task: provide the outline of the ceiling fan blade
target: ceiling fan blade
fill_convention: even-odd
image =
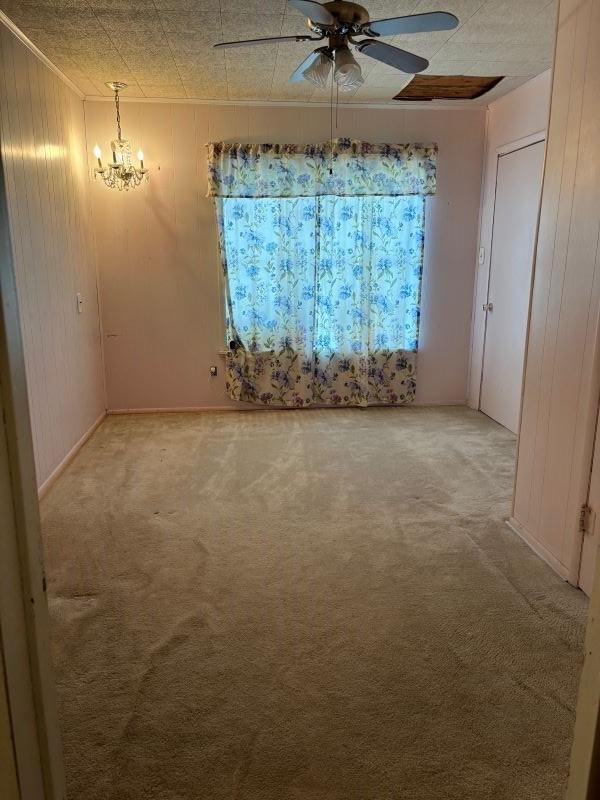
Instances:
[[[431,12],[372,21],[365,24],[363,31],[383,36],[449,30],[456,28],[460,22],[455,15],[445,12]]]
[[[236,41],[219,43],[212,46],[216,49],[233,48],[246,46],[286,42],[297,42],[314,40],[314,38],[308,35],[294,35],[296,36],[273,37]]]
[[[288,3],[303,15],[307,17],[313,22],[319,23],[325,25],[334,25],[335,19],[331,12],[322,5],[314,0],[288,0]]]
[[[429,66],[429,62],[425,59],[419,56],[383,42],[371,39],[361,41],[357,45],[357,49],[362,53],[397,69],[409,74],[414,74],[422,71]]]
[[[303,73],[319,58],[320,52],[319,50],[315,50],[306,58],[302,62],[290,76],[288,81],[294,83],[303,81],[304,77]]]

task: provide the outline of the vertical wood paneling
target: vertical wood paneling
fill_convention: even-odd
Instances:
[[[24,344],[38,486],[44,483],[105,409],[96,281],[96,270],[90,214],[89,177],[85,147],[84,103],[6,29],[0,26],[0,124],[2,156],[6,173],[9,213]],[[77,314],[76,292],[84,296],[84,314]]]
[[[578,506],[585,501],[598,388],[597,367],[598,313],[599,309],[598,236],[600,229],[600,158],[597,151],[600,132],[600,60],[597,45],[600,35],[600,0],[565,1],[561,4],[546,165],[535,271],[514,510],[515,521],[562,573],[576,582],[581,540],[578,530]]]
[[[538,530],[538,521],[534,510],[536,506],[534,492],[536,477],[543,473],[543,454],[545,447],[545,434],[540,418],[542,398],[540,392],[550,285],[552,274],[552,263],[557,238],[559,201],[562,190],[566,152],[571,90],[577,21],[576,17],[567,13],[563,3],[560,8],[559,31],[556,46],[554,74],[543,189],[532,297],[531,318],[525,376],[514,510],[515,519],[528,531]]]
[[[577,519],[582,493],[587,491],[593,444],[592,430],[595,426],[600,380],[598,365],[598,343],[600,304],[599,236],[600,232],[600,158],[597,153],[600,139],[600,110],[597,103],[600,93],[600,2],[594,2],[588,29],[588,55],[585,73],[579,147],[571,228],[571,245],[569,249],[567,269],[570,275],[576,275],[577,279],[569,282],[569,292],[565,293],[566,321],[562,346],[559,350],[559,363],[566,363],[572,358],[579,377],[579,389],[573,427],[569,439],[574,461],[566,488],[566,535],[562,545],[562,555],[573,573],[578,569],[581,541],[576,526],[568,525],[569,519]],[[555,449],[554,463],[560,466],[560,451],[565,452],[566,438],[561,426],[563,438]],[[570,398],[569,383],[563,374],[561,387],[563,405]],[[563,412],[558,408],[555,419],[558,424]]]
[[[557,390],[560,386],[553,381],[557,363],[560,326],[564,325],[563,304],[569,284],[565,284],[567,260],[571,226],[579,139],[579,134],[589,20],[590,2],[585,2],[576,14],[570,14],[565,21],[566,37],[573,50],[567,57],[572,57],[572,76],[569,94],[565,136],[562,150],[561,177],[556,208],[552,199],[549,203],[548,235],[541,235],[541,257],[536,266],[537,293],[534,285],[530,339],[534,347],[539,333],[541,341],[541,360],[540,381],[544,389],[539,395],[536,419],[537,435],[537,468],[534,472],[532,485],[530,513],[541,528],[543,520],[548,470],[552,466],[552,446],[561,435],[556,430],[551,437],[551,428]],[[546,501],[558,517],[548,530],[544,531],[545,545],[555,557],[560,553],[564,531],[565,502],[561,492],[556,492],[559,486],[555,486]],[[571,428],[572,418],[564,419],[567,428]],[[565,453],[566,463],[570,463],[569,453]],[[551,120],[549,136],[554,134]],[[526,402],[530,399],[526,384]],[[555,104],[560,98],[552,96]],[[562,31],[562,22],[559,28],[559,36]],[[542,206],[542,218],[546,211]],[[543,333],[540,323],[543,319]]]
[[[222,370],[222,317],[216,225],[212,200],[206,197],[206,142],[218,140],[249,142],[315,142],[330,138],[329,109],[124,102],[121,107],[124,134],[131,138],[135,150],[143,140],[151,182],[119,197],[96,180],[91,188],[101,289],[109,409],[220,407],[233,405],[225,394],[223,376],[211,380],[208,367],[214,363]],[[440,147],[438,195],[428,201],[421,329],[422,333],[417,400],[423,403],[464,403],[466,398],[471,314],[481,176],[485,111],[478,107],[472,111],[340,109],[334,134],[373,141],[436,141]],[[89,162],[92,167],[91,149],[97,141],[104,149],[114,134],[114,107],[105,101],[85,103]]]

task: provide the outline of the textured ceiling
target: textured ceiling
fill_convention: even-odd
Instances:
[[[304,57],[316,46],[312,43],[289,43],[214,52],[211,45],[224,40],[306,33],[305,19],[281,0],[155,0],[141,4],[140,0],[39,0],[35,2],[0,0],[0,9],[24,32],[26,36],[88,96],[111,94],[104,82],[116,79],[130,84],[125,95],[132,97],[321,102],[329,100],[329,91],[316,90],[310,83],[289,84],[286,79]],[[548,68],[552,62],[556,0],[366,0],[365,4],[372,19],[436,10],[452,11],[461,22],[457,30],[407,36],[388,37],[384,40],[430,59],[429,72],[436,74],[503,75],[507,77],[489,94],[472,103],[487,102]],[[340,94],[340,102],[392,102],[392,98],[411,78],[366,56],[357,56],[366,81],[362,87],[350,95]]]

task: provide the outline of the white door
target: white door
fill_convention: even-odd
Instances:
[[[535,239],[541,188],[544,153],[544,142],[538,142],[499,156],[498,161],[488,296],[488,301],[484,309],[486,313],[486,325],[480,405],[482,411],[513,432],[518,432],[526,335]]]

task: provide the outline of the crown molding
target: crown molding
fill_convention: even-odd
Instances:
[[[82,101],[85,97],[79,88],[29,39],[10,19],[5,13],[0,10],[0,22],[26,47],[49,69],[75,93]]]
[[[257,107],[289,107],[330,109],[330,102],[325,102],[253,100],[237,100],[182,98],[169,98],[129,97],[120,94],[120,103],[163,104],[183,104],[238,107],[242,106]],[[485,110],[486,105],[472,101],[459,100],[455,101],[434,101],[427,102],[399,101],[385,103],[379,102],[344,102],[339,104],[340,110],[355,109],[379,109],[395,111],[420,110],[434,111],[447,110],[463,111],[467,110],[476,111]],[[86,95],[85,102],[114,102],[113,96],[95,95]]]

